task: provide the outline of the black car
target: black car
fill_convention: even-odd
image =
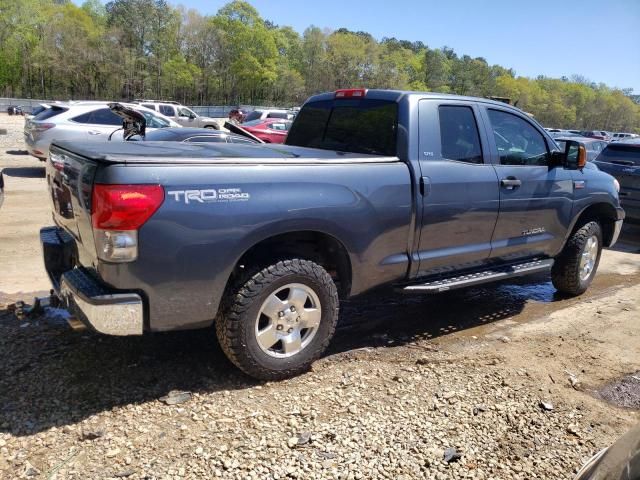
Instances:
[[[619,195],[621,204],[626,212],[626,218],[628,222],[635,223],[640,223],[640,139],[630,139],[608,144],[594,162],[601,170],[615,177],[618,181],[620,185],[620,190]]]
[[[8,115],[25,115],[21,106],[17,106],[11,105],[7,108],[7,111]]]
[[[167,141],[193,143],[228,143],[253,144],[257,143],[248,138],[219,130],[215,130],[202,128],[177,128],[169,127],[147,132],[143,139],[140,135],[135,135],[130,138],[131,141]]]

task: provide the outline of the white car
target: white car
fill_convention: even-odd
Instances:
[[[47,158],[50,144],[54,140],[96,141],[100,142],[113,141],[123,141],[122,119],[110,110],[107,102],[82,101],[55,104],[51,104],[47,109],[30,119],[26,120],[24,130],[25,143],[29,153],[43,161]],[[147,130],[168,127],[181,127],[181,125],[159,113],[139,105],[122,103],[145,115]]]
[[[192,110],[187,107],[182,105],[177,102],[164,102],[149,100],[138,100],[134,103],[138,103],[144,107],[156,111],[178,123],[185,127],[202,128],[220,130],[220,126],[216,120],[212,118],[198,115]]]

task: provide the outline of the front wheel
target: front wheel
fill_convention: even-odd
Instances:
[[[233,363],[250,376],[265,380],[277,380],[291,377],[308,370],[311,365],[324,351],[332,338],[338,318],[338,296],[334,282],[325,269],[311,261],[297,259],[281,261],[263,269],[237,288],[216,322],[216,333],[224,352]]]
[[[584,293],[592,282],[600,260],[603,242],[601,226],[596,222],[592,221],[587,223],[573,233],[567,242],[563,250],[556,259],[551,272],[553,285],[559,292],[574,296]]]

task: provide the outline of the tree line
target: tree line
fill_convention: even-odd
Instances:
[[[225,104],[275,104],[285,106],[300,105],[310,94],[350,87],[386,88],[442,92],[485,97],[506,97],[546,125],[561,128],[577,128],[640,132],[640,106],[630,90],[613,89],[578,76],[556,79],[541,76],[535,79],[519,76],[511,69],[498,65],[491,65],[483,58],[460,55],[450,48],[432,48],[421,42],[384,38],[378,41],[366,32],[355,32],[342,28],[333,31],[310,26],[301,35],[291,27],[278,25],[261,17],[257,10],[244,0],[234,0],[224,6],[214,15],[202,15],[198,11],[170,4],[165,0],[112,0],[105,5],[99,0],[87,0],[80,7],[68,0],[0,0],[0,92],[5,96],[59,99],[113,99],[156,98],[177,100],[190,105]]]

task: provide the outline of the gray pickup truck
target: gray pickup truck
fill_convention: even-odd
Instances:
[[[249,375],[264,379],[280,379],[303,372],[323,353],[335,331],[340,300],[386,284],[410,294],[429,294],[549,270],[556,289],[568,295],[584,293],[595,275],[602,248],[615,244],[624,218],[614,177],[594,169],[583,169],[587,152],[576,142],[568,141],[564,153],[538,123],[518,109],[490,100],[430,93],[353,89],[313,96],[304,104],[283,145],[186,144],[165,142],[57,143],[52,146],[46,175],[51,194],[55,226],[40,231],[46,267],[58,295],[79,320],[104,334],[123,335],[214,326],[219,340],[230,360]]]

